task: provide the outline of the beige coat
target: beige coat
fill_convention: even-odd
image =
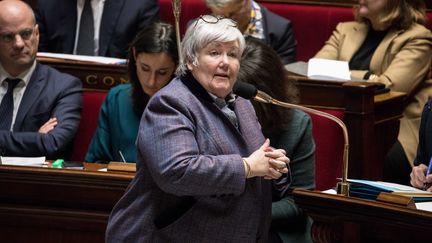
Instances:
[[[370,67],[371,72],[377,75],[368,81],[381,82],[394,91],[398,91],[408,93],[407,107],[406,105],[401,121],[398,139],[401,143],[407,156],[408,160],[412,163],[414,159],[418,142],[418,132],[420,124],[420,119],[423,106],[426,102],[428,96],[432,96],[432,80],[425,80],[431,66],[432,44],[432,36],[431,31],[419,24],[415,24],[407,30],[390,30],[379,45],[373,55],[371,60]],[[361,46],[365,39],[368,32],[368,26],[364,24],[356,22],[347,22],[343,23],[339,23],[329,40],[325,44],[323,48],[316,54],[315,58],[323,58],[336,60],[349,61]],[[365,74],[368,70],[351,70],[353,76],[357,78],[363,78]]]

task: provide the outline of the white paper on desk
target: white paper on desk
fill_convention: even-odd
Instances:
[[[309,60],[308,65],[307,72],[307,76],[312,79],[326,80],[341,81],[345,81],[350,80],[350,74],[348,62],[344,61],[331,60],[327,59],[313,58]]]
[[[329,189],[321,192],[323,193],[335,195],[337,194],[337,191],[334,189]]]
[[[60,59],[73,60],[80,61],[97,63],[106,64],[124,64],[126,63],[126,59],[114,58],[110,57],[96,56],[76,55],[71,54],[53,53],[42,52],[38,52],[36,57],[41,57],[56,58]]]
[[[30,166],[43,166],[48,164],[48,162],[46,162],[46,160],[45,156],[39,157],[8,157],[0,156],[0,164],[5,165],[11,165]]]
[[[421,210],[430,211],[432,212],[432,201],[428,202],[423,202],[415,203],[416,208]]]

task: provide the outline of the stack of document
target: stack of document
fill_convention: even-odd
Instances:
[[[307,70],[307,76],[312,79],[324,80],[343,81],[351,80],[349,67],[348,62],[344,61],[333,60],[313,58],[309,60]]]
[[[39,157],[10,157],[0,156],[0,164],[5,165],[10,165],[29,166],[46,166],[49,164],[46,160],[45,156]]]
[[[416,202],[423,202],[432,201],[432,193],[408,186],[399,184],[379,181],[360,180],[352,179],[347,179],[350,184],[350,191],[349,189],[350,196],[368,199],[376,200],[378,196],[381,192],[386,192],[399,195],[410,197]]]

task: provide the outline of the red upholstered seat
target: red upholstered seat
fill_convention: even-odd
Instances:
[[[85,156],[90,143],[97,126],[100,108],[107,94],[107,91],[91,91],[85,90],[83,94],[83,107],[81,115],[81,121],[79,126],[78,131],[75,137],[73,151],[71,159],[73,161],[84,161]]]
[[[428,21],[427,22],[425,26],[429,29],[432,30],[432,11],[428,11],[427,14]]]
[[[335,187],[338,178],[341,178],[342,174],[342,168],[344,140],[342,130],[338,124],[331,120],[313,114],[309,114],[312,120],[312,131],[316,146],[315,157],[315,172],[316,190],[326,190]],[[337,117],[343,121],[344,119],[344,112],[341,110],[320,109],[321,111],[326,112]]]

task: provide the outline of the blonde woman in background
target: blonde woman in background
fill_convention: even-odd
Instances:
[[[340,23],[322,49],[316,54],[315,58],[321,58],[348,61],[353,77],[364,79],[368,81],[381,83],[392,90],[407,93],[406,104],[400,124],[398,139],[389,152],[386,159],[384,169],[384,180],[405,184],[409,184],[409,176],[414,159],[418,142],[418,133],[422,109],[427,100],[427,96],[432,94],[431,81],[426,79],[431,65],[432,47],[432,34],[424,25],[426,21],[424,0],[359,0],[359,4],[355,9],[356,21]]]

